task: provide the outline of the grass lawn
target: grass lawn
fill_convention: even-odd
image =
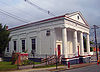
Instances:
[[[34,64],[41,64],[41,62],[34,62]]]
[[[6,70],[10,70],[17,69],[17,65],[11,65],[11,62],[0,62],[0,71]]]
[[[1,71],[14,70],[18,69],[17,68],[17,65],[11,65],[11,62],[6,62],[2,61],[4,62],[0,62],[0,71]],[[44,66],[39,66],[34,68],[45,68],[52,67],[56,67],[56,65],[48,65]],[[33,62],[36,64],[40,64],[40,62]],[[61,64],[60,66],[62,66]]]

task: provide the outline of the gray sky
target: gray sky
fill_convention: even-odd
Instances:
[[[95,24],[100,26],[100,13],[99,15],[100,11],[100,7],[99,9],[100,5],[99,7],[100,3],[100,0],[28,0],[30,1],[37,5],[46,10],[48,10],[54,14],[56,16],[62,15],[68,13],[78,11],[80,11],[83,15],[87,21],[90,26],[94,25]],[[0,0],[0,9],[1,9],[10,13],[19,17],[26,22],[22,22],[12,18],[4,14],[3,15],[0,11],[0,23],[8,25],[9,27],[10,28],[25,24],[32,22],[33,22],[44,19],[52,17],[53,16],[48,15],[48,14],[41,11],[35,7],[32,6],[23,0]],[[98,36],[100,32],[100,31],[99,31]]]

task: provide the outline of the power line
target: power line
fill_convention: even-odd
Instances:
[[[4,14],[10,17],[22,22],[26,23],[26,22],[17,18],[5,13],[0,11],[0,13]]]
[[[33,3],[28,0],[23,0],[26,2],[40,10],[52,16],[56,16],[48,10],[46,10],[40,7]]]
[[[19,17],[15,15],[5,11],[1,9],[0,8],[0,13],[4,14],[15,19],[25,23],[26,23],[30,22],[26,20]]]
[[[23,11],[23,10],[16,7],[13,8],[15,8],[20,11],[21,11],[27,15],[29,15],[32,19],[32,15],[30,15],[30,13]],[[0,1],[0,3],[5,5],[8,6],[10,5],[2,1]]]

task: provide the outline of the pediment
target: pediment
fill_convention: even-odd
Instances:
[[[76,12],[72,13],[66,14],[67,15],[65,16],[71,20],[76,21],[80,23],[84,24],[88,26],[88,23],[87,22],[80,12]]]

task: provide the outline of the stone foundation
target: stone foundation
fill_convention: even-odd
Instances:
[[[80,56],[82,57],[68,59],[62,59],[62,64],[67,65],[68,63],[69,61],[71,65],[73,64],[86,63],[90,63],[91,56],[90,58],[90,56],[84,57]]]

